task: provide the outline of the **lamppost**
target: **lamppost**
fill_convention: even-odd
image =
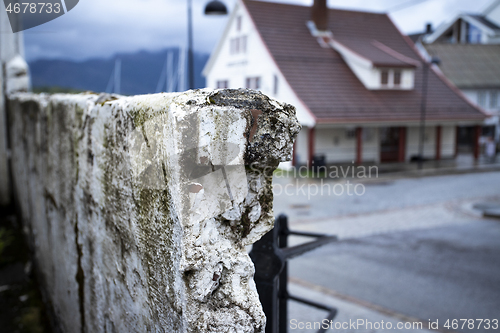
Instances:
[[[194,61],[193,38],[192,8],[192,0],[188,0],[188,59],[189,81],[189,89],[194,89],[195,85]],[[205,15],[226,15],[228,11],[226,7],[222,2],[217,0],[214,0],[209,2],[206,6],[204,11]]]
[[[436,57],[432,57],[429,62],[425,61],[423,63],[423,78],[422,87],[421,110],[420,128],[419,145],[418,169],[423,169],[424,151],[425,132],[426,108],[427,104],[428,82],[428,74],[430,65],[434,64],[438,65],[440,63],[440,59]]]

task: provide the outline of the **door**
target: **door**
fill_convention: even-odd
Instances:
[[[381,150],[381,154],[380,159],[382,163],[387,162],[395,162],[399,161],[399,145],[400,127],[384,127],[380,128]]]
[[[474,148],[474,127],[472,126],[458,126],[457,129],[457,153],[472,153]]]

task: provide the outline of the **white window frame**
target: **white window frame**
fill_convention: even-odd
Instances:
[[[217,89],[227,89],[229,86],[229,80],[225,79],[227,80],[218,80],[216,81]]]
[[[483,108],[487,106],[487,98],[488,96],[487,91],[481,90],[477,92],[477,104]]]
[[[394,90],[400,89],[403,85],[403,69],[397,68],[381,68],[380,71],[380,76],[379,80],[380,86],[384,89],[396,89]],[[399,84],[395,84],[394,80],[396,71],[397,72],[399,72],[400,76],[400,80]],[[387,84],[382,83],[383,74],[384,72],[388,72]]]
[[[258,90],[261,88],[261,77],[257,76],[258,77],[247,77],[245,81],[245,87],[249,89]]]
[[[489,106],[491,109],[495,109],[499,107],[500,106],[500,102],[499,100],[500,94],[498,90],[491,90],[489,96]]]

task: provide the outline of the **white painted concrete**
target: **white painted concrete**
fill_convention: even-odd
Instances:
[[[36,95],[24,93],[11,96],[8,110],[11,121],[13,179],[26,232],[31,240],[43,287],[63,332],[210,332],[264,332],[265,319],[253,279],[254,267],[245,249],[273,227],[272,180],[262,169],[272,172],[279,162],[290,160],[293,141],[300,128],[293,107],[271,100],[263,105],[253,102],[265,96],[244,90],[228,92],[224,91],[199,90],[175,94],[160,94],[128,97],[90,94],[70,95]],[[240,109],[226,104],[229,99],[248,106]],[[212,171],[211,165],[221,165],[225,168]]]

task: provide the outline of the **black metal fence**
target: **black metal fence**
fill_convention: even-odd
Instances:
[[[296,301],[317,308],[328,311],[327,321],[333,320],[337,312],[337,309],[309,300],[289,294],[287,286],[288,280],[288,268],[287,261],[291,259],[314,249],[332,242],[337,241],[337,237],[314,233],[293,231],[288,228],[288,219],[286,215],[280,215],[275,221],[275,227],[254,244],[250,255],[255,265],[255,280],[261,303],[267,318],[266,333],[286,333],[288,326],[288,300]],[[288,248],[288,235],[292,235],[317,238],[317,240]],[[317,331],[324,332],[324,328]]]

